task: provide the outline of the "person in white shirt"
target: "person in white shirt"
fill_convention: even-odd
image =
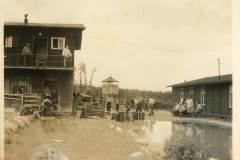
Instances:
[[[150,98],[149,101],[149,105],[150,111],[149,115],[152,116],[154,115],[154,106],[155,100],[152,98]]]
[[[64,67],[66,67],[70,65],[70,62],[72,55],[68,45],[66,45],[66,46],[63,50],[62,54],[64,59]]]
[[[31,56],[32,54],[30,43],[27,43],[25,47],[24,45],[24,47],[21,54],[23,55],[23,64],[26,65],[27,57],[28,56]],[[28,57],[30,58],[32,57]]]
[[[189,98],[185,101],[187,109],[187,113],[190,113],[194,112],[193,104],[193,100],[190,98]]]
[[[30,44],[31,43],[27,43],[26,46],[25,45],[22,51],[22,55],[32,55]]]
[[[197,103],[197,107],[195,113],[195,118],[197,118],[202,111],[203,113],[203,105],[198,102]]]

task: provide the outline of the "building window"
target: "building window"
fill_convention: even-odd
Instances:
[[[12,88],[13,86],[13,93],[29,94],[33,93],[32,92],[32,86],[31,81],[27,80],[20,80],[18,81],[14,80],[13,83]]]
[[[63,37],[52,37],[51,40],[51,49],[63,49],[65,46],[65,38]]]
[[[192,99],[193,101],[194,95],[194,90],[192,86],[190,89],[190,93],[189,96],[190,94],[190,99]]]
[[[180,93],[180,102],[183,103],[184,101],[184,92],[182,90]]]
[[[23,93],[31,94],[32,92],[32,86],[30,82],[31,81],[19,81],[19,86],[23,87]]]
[[[13,44],[13,37],[11,36],[6,36],[5,39],[4,43],[5,41],[5,47],[8,48],[12,48]]]
[[[200,103],[203,105],[207,104],[206,103],[206,90],[205,89],[201,89],[201,93],[200,96],[201,94]]]
[[[229,108],[232,108],[232,83],[229,87]]]

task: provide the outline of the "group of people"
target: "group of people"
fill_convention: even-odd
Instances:
[[[110,112],[113,105],[114,104],[115,104],[115,108],[118,113],[120,105],[119,99],[115,98],[116,99],[107,97],[106,102],[106,108],[108,112]]]
[[[58,108],[57,102],[58,103],[56,91],[54,88],[50,89],[49,87],[46,87],[44,90],[43,100],[41,104],[40,113],[40,115],[45,116],[51,116],[53,110],[57,110]]]
[[[148,98],[136,97],[135,99],[131,98],[127,100],[125,105],[127,109],[127,111],[130,111],[132,107],[133,109],[134,107],[136,108],[136,112],[142,112],[143,110],[148,112],[149,110],[149,116],[153,116],[154,115],[154,111],[155,107],[154,108],[155,100],[152,98]]]
[[[149,111],[149,115],[152,116],[154,115],[154,108],[155,100],[152,98],[148,98],[150,99],[145,98],[145,99],[141,97],[131,98],[130,97],[126,99],[124,103],[125,107],[125,111],[128,112],[133,109],[135,108],[136,112],[142,112],[143,110],[145,111]],[[106,101],[106,107],[108,112],[110,112],[113,105],[114,103],[117,113],[119,110],[120,104],[119,99],[115,98],[107,98]]]
[[[72,54],[70,50],[69,45],[67,45],[63,48],[62,53],[62,54],[64,61],[64,67],[69,67],[67,66],[71,65],[71,63],[72,59],[71,61]],[[30,55],[32,55],[31,47],[30,43],[26,43],[26,44],[23,49],[21,54],[24,56],[24,64],[25,62],[26,64],[26,58],[25,56]]]
[[[203,105],[198,102],[194,105],[192,98],[187,98],[185,102],[181,99],[179,103],[176,103],[172,111],[172,113],[176,116],[184,117],[185,116],[192,116],[196,118],[200,115],[199,114],[203,111]]]

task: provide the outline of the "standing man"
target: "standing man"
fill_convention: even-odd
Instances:
[[[187,111],[188,114],[192,114],[194,112],[193,101],[190,97],[184,102],[186,103]]]
[[[136,112],[142,112],[142,110],[144,103],[143,105],[143,100],[141,99],[139,99],[136,110]]]
[[[80,93],[78,92],[76,88],[74,88],[73,97],[73,103],[72,110],[72,114],[75,115],[79,104]]]
[[[154,115],[154,106],[155,100],[152,98],[150,98],[149,101],[150,112],[149,115],[152,116]]]
[[[197,107],[195,113],[195,117],[196,119],[203,110],[203,105],[198,102],[197,103]]]
[[[129,98],[126,98],[125,103],[126,113],[130,111],[130,105],[131,103]]]
[[[144,100],[144,111],[145,109],[148,113],[149,106],[148,108],[148,99],[146,97]]]
[[[44,89],[44,97],[50,97],[48,98],[52,99],[50,89],[48,86]]]
[[[119,109],[119,101],[117,97],[115,101],[116,105],[116,110],[118,113]]]
[[[31,43],[27,43],[24,47],[21,54],[23,55],[23,64],[26,65],[26,56],[31,55],[32,55],[30,44]]]
[[[22,51],[22,55],[32,55],[30,44],[31,43],[27,43],[24,47]]]
[[[107,97],[107,104],[106,102],[107,111],[110,113],[112,105],[112,102],[110,97]]]
[[[66,45],[66,46],[63,50],[62,54],[64,59],[64,67],[66,67],[70,65],[71,57],[72,55],[68,45]]]

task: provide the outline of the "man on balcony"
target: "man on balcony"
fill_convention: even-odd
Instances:
[[[72,55],[68,45],[66,45],[66,46],[63,50],[62,54],[64,59],[64,67],[66,67],[70,66],[71,58]]]
[[[22,53],[22,55],[32,55],[30,44],[31,43],[27,43],[26,46],[24,46]]]
[[[32,55],[30,44],[31,43],[27,43],[25,47],[24,45],[24,47],[21,54],[23,55],[23,62],[25,66],[26,64],[26,56],[28,55]]]

